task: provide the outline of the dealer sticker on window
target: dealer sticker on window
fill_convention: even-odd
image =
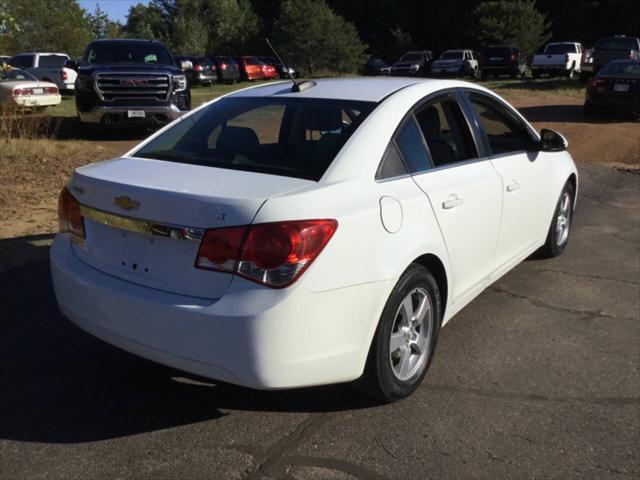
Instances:
[[[145,111],[143,110],[128,110],[127,112],[128,118],[145,118]]]

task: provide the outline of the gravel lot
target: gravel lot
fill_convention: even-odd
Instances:
[[[0,430],[0,478],[15,479],[192,478],[309,479],[546,478],[640,478],[640,175],[631,171],[580,163],[580,189],[572,236],[565,254],[554,260],[527,260],[481,295],[443,329],[435,360],[423,386],[410,398],[394,405],[377,405],[340,386],[281,392],[258,392],[228,385],[220,385],[141,360],[95,340],[66,321],[57,311],[47,263],[49,234],[0,239]]]

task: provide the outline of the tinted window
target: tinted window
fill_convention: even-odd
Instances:
[[[640,77],[640,62],[610,62],[600,71],[599,75],[616,75],[629,76]]]
[[[431,166],[422,136],[412,116],[404,124],[396,136],[396,143],[404,159],[406,165],[411,173],[420,172],[429,169]]]
[[[403,161],[393,141],[391,142],[384,155],[376,175],[376,180],[386,179],[400,176],[408,173]]]
[[[455,59],[462,59],[463,57],[463,52],[459,51],[457,52],[446,52],[441,55],[440,59],[446,60]]]
[[[638,50],[639,46],[638,40],[634,38],[605,38],[598,41],[595,48],[599,50],[624,50],[629,51],[634,50]]]
[[[489,47],[482,51],[483,56],[488,58],[491,57],[500,57],[504,58],[510,56],[511,52],[509,48],[499,47]]]
[[[14,67],[23,68],[32,68],[34,61],[34,55],[17,55],[10,59],[8,63]]]
[[[106,64],[129,63],[142,63],[164,65],[174,65],[173,59],[168,51],[163,45],[149,42],[107,42],[92,44],[88,47],[85,58],[85,62],[89,64]]]
[[[502,105],[491,98],[482,95],[474,94],[470,94],[469,99],[487,138],[491,151],[492,156],[517,151],[523,151],[528,150],[531,144],[531,138],[526,127],[520,119]]]
[[[62,68],[67,58],[66,56],[58,55],[44,55],[46,56],[40,55],[38,63],[39,68]]]
[[[4,71],[0,70],[0,82],[5,81],[27,80],[30,81],[38,81],[35,77],[27,72],[20,69],[15,68],[9,71]]]
[[[224,98],[179,122],[136,152],[136,156],[177,162],[303,178],[319,180],[344,144],[374,107],[376,103],[315,99],[285,98]]]
[[[419,62],[423,60],[423,58],[421,54],[405,54],[400,58],[400,62]]]
[[[549,44],[545,49],[544,54],[557,54],[576,53],[576,46],[572,44]]]
[[[478,157],[472,135],[461,109],[456,100],[451,96],[446,96],[441,99],[437,99],[423,107],[416,113],[416,118],[428,147],[431,160],[434,166],[439,166],[472,159]]]

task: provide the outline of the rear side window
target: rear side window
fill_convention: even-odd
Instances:
[[[450,95],[447,95],[431,102],[417,111],[416,118],[428,147],[431,160],[435,167],[477,158],[477,153],[472,135],[463,113],[455,98]]]
[[[67,60],[67,57],[60,55],[40,55],[38,64],[39,68],[62,68]]]
[[[376,105],[372,102],[359,102],[321,99],[287,98],[225,98],[215,102],[206,108],[182,120],[137,151],[135,156],[176,162],[302,178],[318,181],[330,165],[344,144]]]
[[[491,155],[496,155],[505,154],[510,152],[525,151],[529,149],[532,143],[532,139],[526,127],[520,119],[498,102],[486,96],[473,93],[468,95],[470,102],[477,116],[479,122],[487,138],[491,151]]]
[[[388,147],[384,155],[376,174],[376,180],[388,179],[408,174],[407,170],[400,154],[394,142],[391,142]]]

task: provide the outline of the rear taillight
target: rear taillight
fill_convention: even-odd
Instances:
[[[58,88],[56,87],[46,87],[45,89],[44,87],[44,92],[48,94],[58,94]]]
[[[220,66],[221,69],[223,70],[227,68],[227,64],[223,63],[221,63]]]
[[[337,221],[332,219],[322,219],[269,223],[246,226],[207,230],[202,240],[196,261],[196,268],[234,273],[257,283],[274,288],[283,288],[295,282],[321,252],[337,229]]]
[[[194,71],[198,71],[199,72],[203,71],[203,67],[200,65],[195,65],[194,67]]]
[[[79,238],[85,238],[84,222],[80,210],[80,203],[71,194],[66,187],[61,190],[59,197],[58,204],[59,228],[61,233],[70,233]]]
[[[22,96],[31,95],[33,94],[33,90],[30,88],[15,88],[13,91],[13,96],[16,97]]]
[[[588,86],[588,90],[591,90],[604,91],[605,80],[604,82],[604,80],[593,77],[589,79]]]
[[[68,75],[66,71],[63,68],[60,73],[62,80],[65,81],[68,79]]]
[[[510,58],[511,58],[511,62],[515,62],[517,58],[515,54],[512,54]]]

